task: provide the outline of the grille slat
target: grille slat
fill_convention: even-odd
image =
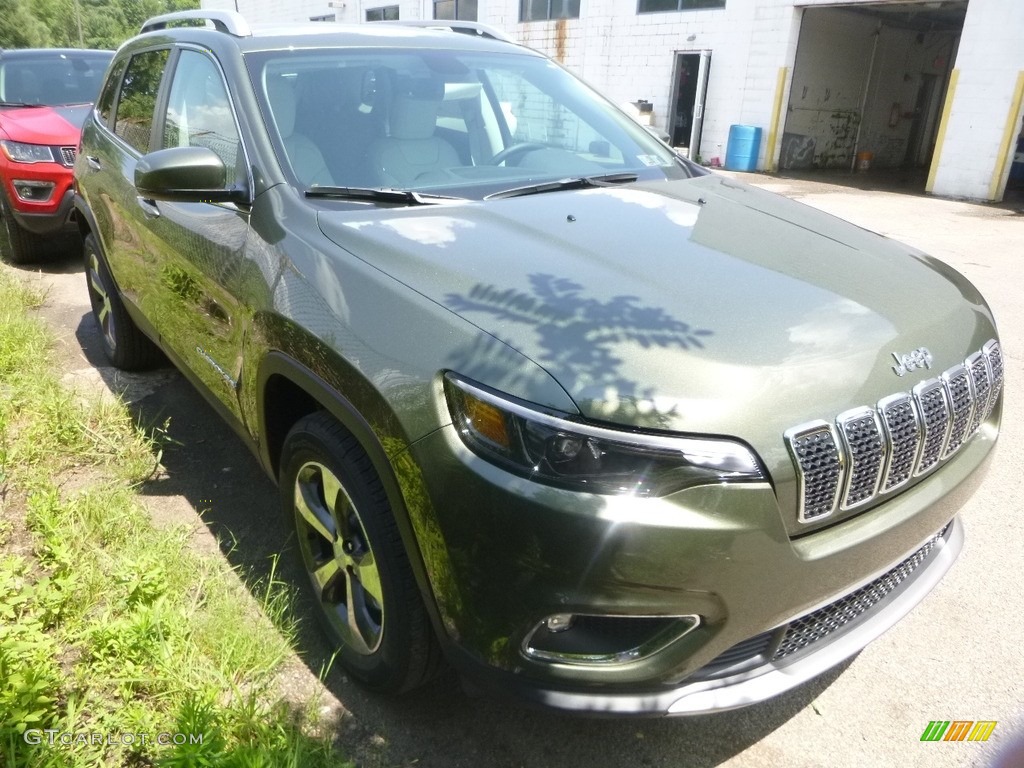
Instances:
[[[942,457],[947,458],[953,455],[961,446],[968,436],[968,429],[973,411],[973,394],[969,375],[964,365],[957,365],[942,374],[942,380],[948,394],[951,407],[951,423],[949,437]]]
[[[941,376],[918,383],[910,393],[903,392],[881,399],[874,408],[862,406],[838,415],[834,426],[824,421],[809,422],[787,431],[784,436],[796,468],[798,491],[798,521],[809,524],[823,519],[839,510],[846,511],[866,505],[883,494],[896,491],[953,456],[990,416],[1001,394],[1004,370],[1000,345],[994,339],[962,363],[949,368]]]
[[[998,342],[994,341],[990,341],[983,348],[982,352],[988,362],[991,375],[991,389],[987,411],[982,421],[983,422],[987,419],[993,409],[1002,389],[1003,379],[1004,374],[1001,348]]]
[[[880,428],[874,410],[864,407],[842,414],[836,419],[850,463],[850,468],[847,477],[842,506],[844,510],[856,507],[867,502],[876,495],[886,453]]]
[[[77,147],[60,147],[61,163],[67,167],[73,167],[76,159]]]
[[[988,363],[983,353],[979,352],[967,359],[966,363],[968,371],[972,381],[975,395],[973,415],[968,430],[968,437],[974,434],[980,426],[985,417],[990,413],[989,406],[991,376]]]
[[[808,522],[826,517],[835,511],[843,473],[843,465],[836,437],[831,426],[823,421],[809,424],[787,434],[786,439],[799,470],[798,475],[802,502],[799,514],[801,521]]]
[[[921,438],[921,424],[911,396],[905,392],[882,400],[878,404],[886,439],[890,447],[890,458],[885,471],[882,488],[883,492],[893,491],[910,481],[914,469]]]
[[[932,469],[940,460],[948,431],[950,419],[950,409],[945,389],[939,379],[933,379],[921,383],[914,388],[913,396],[922,418],[924,429],[924,439],[919,461],[915,474],[920,475]]]

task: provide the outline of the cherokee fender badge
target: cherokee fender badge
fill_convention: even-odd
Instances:
[[[926,347],[921,347],[901,356],[896,353],[892,353],[892,357],[896,362],[892,369],[895,374],[901,377],[914,370],[924,368],[931,369],[933,360],[933,356]]]

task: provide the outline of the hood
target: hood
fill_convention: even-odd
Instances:
[[[995,334],[986,305],[971,284],[946,266],[897,243],[800,204],[716,175],[687,180],[551,193],[477,203],[320,213],[320,228],[332,241],[525,354],[552,375],[587,417],[630,426],[735,436],[753,445],[771,470],[792,469],[782,437],[786,429],[817,418],[831,420],[842,411],[900,392],[962,360]],[[934,357],[934,368],[896,376],[892,354],[903,355],[926,346]],[[523,372],[496,370],[494,379],[482,383],[498,388]],[[459,370],[459,356],[438,365]]]
[[[48,145],[75,146],[79,144],[82,126],[92,106],[91,103],[67,106],[10,107],[0,108],[0,126],[10,140],[28,143]]]

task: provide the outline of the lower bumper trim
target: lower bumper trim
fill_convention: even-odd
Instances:
[[[962,523],[954,518],[941,536],[930,539],[880,578],[885,579],[923,552],[920,565],[884,597],[861,615],[816,641],[781,658],[776,657],[735,675],[687,683],[671,690],[644,694],[596,694],[545,690],[534,693],[541,704],[558,709],[597,714],[658,714],[680,716],[731,710],[764,701],[784,693],[820,675],[855,655],[898,622],[926,597],[950,569],[962,549],[964,538]]]

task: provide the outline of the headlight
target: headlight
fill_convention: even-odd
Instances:
[[[508,470],[538,482],[594,493],[659,497],[692,486],[732,482],[765,481],[765,476],[751,450],[732,440],[683,437],[611,429],[577,421],[475,385],[451,372],[445,375],[446,398],[456,427],[465,444],[481,457]]]
[[[0,146],[11,161],[22,163],[55,162],[50,146],[8,141],[0,141]]]

